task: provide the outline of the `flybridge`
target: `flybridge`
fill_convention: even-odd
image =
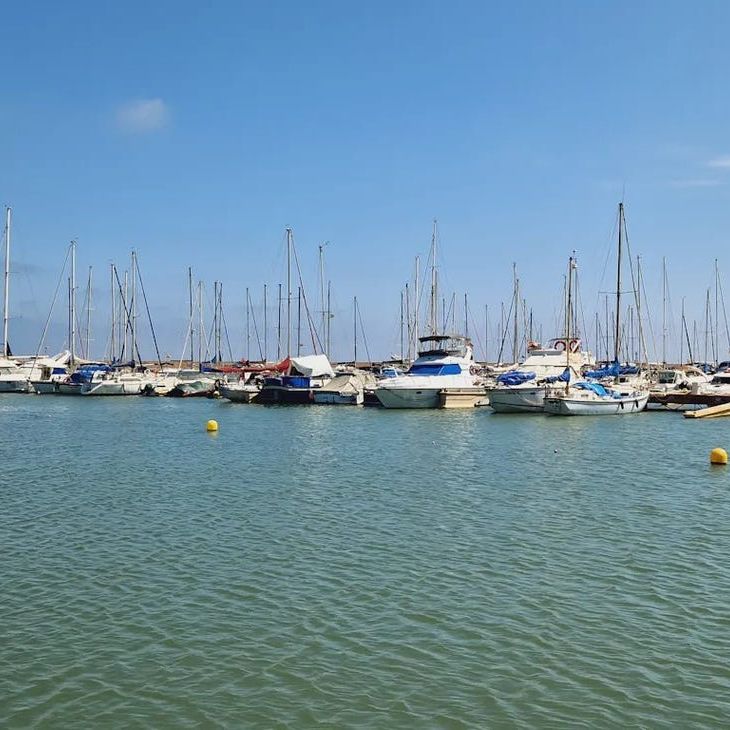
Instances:
[[[467,349],[471,344],[470,338],[459,335],[450,335],[446,334],[438,335],[434,334],[421,337],[419,339],[420,346],[419,351],[419,357],[431,355],[440,355],[438,356],[451,355],[457,357],[465,357],[467,353]]]

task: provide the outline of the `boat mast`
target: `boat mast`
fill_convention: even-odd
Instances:
[[[263,355],[263,360],[265,364],[267,361],[267,294],[267,285],[268,284],[264,283],[263,298],[263,347],[264,350]]]
[[[129,326],[130,326],[128,310],[129,290],[129,272],[125,270],[124,277],[123,311],[120,311],[120,316],[124,325],[124,340],[122,353],[125,360],[128,358],[129,350],[128,346],[129,332]]]
[[[3,326],[3,357],[8,357],[10,353],[8,338],[9,318],[9,284],[10,262],[11,226],[11,209],[8,205],[6,209],[5,240],[5,256],[4,279],[4,303]]]
[[[437,269],[436,265],[437,247],[436,235],[437,231],[437,222],[434,218],[433,223],[431,250],[431,296],[430,319],[430,326],[431,334],[436,334],[438,329],[437,320],[438,294],[437,291]]]
[[[188,274],[189,296],[189,327],[190,349],[190,366],[192,370],[194,359],[194,330],[193,319],[194,315],[193,296],[193,288],[192,267],[188,267]]]
[[[132,361],[133,365],[136,364],[137,349],[137,317],[136,308],[137,304],[136,297],[136,280],[137,276],[136,255],[135,249],[132,252],[131,275],[131,298],[132,328]]]
[[[91,265],[89,268],[87,288],[87,310],[86,333],[85,354],[86,358],[90,359],[91,321],[92,290],[92,274],[93,268]]]
[[[223,284],[219,281],[218,296],[218,327],[216,344],[217,346],[217,362],[222,363],[222,339],[223,317],[222,306],[223,308],[223,297],[222,293],[223,289]]]
[[[410,301],[409,282],[406,282],[405,287],[405,295],[406,317],[407,326],[408,334],[408,361],[410,362],[412,354],[412,343],[413,341],[411,328],[410,307]]]
[[[357,368],[357,297],[355,296],[353,300],[353,309],[354,349],[354,355],[353,366]]]
[[[415,297],[414,308],[414,349],[416,356],[418,352],[419,322],[419,318],[418,314],[419,310],[419,271],[420,257],[416,255],[415,264],[415,286],[414,293]]]
[[[203,342],[204,336],[203,313],[203,284],[202,280],[198,282],[198,303],[199,325],[198,348],[198,359],[199,371],[202,372]]]
[[[464,298],[464,314],[465,330],[464,334],[468,337],[469,333],[468,306],[468,296],[465,291]]]
[[[518,357],[518,320],[519,298],[519,281],[516,272],[516,263],[513,263],[513,280],[514,312],[513,335],[513,349],[512,358],[513,362],[517,363]]]
[[[715,259],[715,345],[714,349],[715,353],[715,366],[717,367],[720,361],[720,338],[719,340],[720,333],[719,328],[720,320],[720,316],[718,308],[719,300],[718,300],[720,284],[720,275],[717,269],[717,259]]]
[[[572,295],[572,275],[574,267],[574,259],[571,255],[569,259],[567,286],[566,326],[566,338],[565,342],[566,362],[566,368],[569,372],[570,366],[571,335]],[[567,379],[565,388],[567,393],[570,385],[570,378]]]
[[[484,347],[485,363],[488,362],[488,350],[489,320],[489,316],[488,305],[485,305],[485,342]]]
[[[113,262],[110,266],[111,286],[111,325],[110,348],[110,359],[112,363],[116,360],[116,307],[115,284],[115,268]]]
[[[327,311],[325,308],[324,272],[324,248],[328,245],[328,241],[318,246],[319,254],[319,277],[321,324],[321,340],[326,341],[327,323],[328,325]]]
[[[617,267],[616,311],[615,318],[614,362],[619,362],[620,344],[620,316],[621,294],[621,264],[623,239],[624,212],[623,201],[619,205],[619,209]]]
[[[76,336],[76,257],[76,240],[71,240],[71,273],[70,296],[70,316],[71,320],[70,341],[71,364],[75,364],[76,360],[75,352]]]
[[[250,288],[246,287],[246,360],[250,363],[250,304],[249,289]]]
[[[277,329],[277,362],[281,361],[281,334],[282,312],[282,285],[280,282],[278,285],[278,306]]]
[[[666,338],[667,334],[666,319],[666,258],[662,257],[662,268],[663,272],[662,277],[662,300],[663,298],[662,307],[662,362],[665,366],[667,361],[666,356]]]
[[[402,363],[404,359],[404,297],[403,290],[401,290],[400,295],[400,359]]]
[[[286,318],[287,340],[287,357],[291,356],[291,303],[292,298],[291,285],[291,246],[292,232],[291,228],[286,228],[287,250],[287,307]]]

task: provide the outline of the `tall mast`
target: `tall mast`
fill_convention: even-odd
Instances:
[[[408,337],[408,354],[407,352],[408,361],[410,362],[412,354],[412,343],[413,341],[411,328],[410,309],[410,300],[409,283],[406,281],[405,288],[405,297],[406,317]]]
[[[264,282],[263,297],[263,351],[263,359],[264,363],[268,361],[267,356],[267,325],[267,284]]]
[[[354,355],[353,366],[357,367],[357,297],[355,296],[353,300],[353,318],[354,340]]]
[[[328,244],[326,242],[318,246],[319,254],[319,286],[321,318],[321,338],[323,342],[326,338],[327,318],[327,313],[325,309],[324,271],[324,247]]]
[[[116,360],[116,307],[115,284],[115,268],[113,263],[110,264],[111,292],[111,325],[110,348],[110,359],[112,363]]]
[[[419,323],[419,271],[420,257],[416,255],[415,264],[415,286],[414,293],[415,297],[414,306],[414,349],[417,356],[418,351]]]
[[[193,318],[194,314],[193,297],[193,287],[192,268],[189,266],[188,271],[189,297],[189,327],[190,349],[190,367],[193,368],[194,354],[194,331]]]
[[[484,348],[485,362],[488,362],[488,346],[489,324],[489,316],[488,305],[485,305],[485,343]]]
[[[198,351],[198,359],[199,369],[202,373],[203,342],[204,337],[203,296],[202,287],[203,289],[203,281],[198,281],[198,306],[199,322]]]
[[[249,289],[250,288],[246,287],[246,360],[250,363],[250,304]]]
[[[71,274],[70,297],[70,318],[71,320],[70,341],[71,364],[76,362],[75,348],[76,340],[76,243],[74,239],[71,242]]]
[[[705,321],[704,355],[704,363],[706,364],[708,361],[708,347],[710,327],[710,319],[709,315],[710,311],[710,290],[708,287],[706,294]]]
[[[9,357],[10,351],[8,337],[9,315],[9,284],[10,262],[11,226],[11,208],[6,206],[5,243],[4,289],[3,339],[3,357]]]
[[[222,363],[222,339],[223,317],[222,306],[223,308],[223,297],[222,293],[223,289],[223,284],[219,281],[218,296],[218,321],[217,344],[217,361]]]
[[[464,312],[465,330],[464,334],[468,337],[469,333],[468,306],[468,296],[466,292],[464,295]]]
[[[277,330],[277,362],[281,360],[281,332],[282,310],[282,285],[280,282],[278,285],[278,307]]]
[[[214,305],[213,320],[213,361],[217,361],[217,343],[218,321],[218,282],[214,280],[214,286],[213,301]]]
[[[566,359],[566,370],[570,368],[571,333],[572,321],[572,289],[573,271],[575,264],[572,255],[569,259],[567,286],[566,328],[566,341],[565,345]],[[566,392],[569,388],[570,380],[566,381]]]
[[[404,359],[404,294],[402,289],[400,295],[400,359],[402,363]]]
[[[620,316],[621,294],[621,268],[623,237],[624,213],[623,202],[619,203],[618,244],[617,267],[616,311],[615,318],[614,362],[619,362],[620,342]]]
[[[133,249],[132,253],[131,272],[131,301],[132,333],[132,362],[136,364],[137,346],[137,322],[136,307],[137,303],[136,298],[136,280],[137,276],[136,257],[136,253]]]
[[[85,354],[86,358],[90,358],[91,325],[92,288],[92,273],[93,269],[90,265],[88,274],[87,293],[87,312],[86,331]]]
[[[666,356],[666,338],[667,334],[666,317],[666,259],[664,256],[662,259],[662,363],[666,364],[667,361]]]
[[[291,357],[291,301],[292,297],[291,286],[291,246],[292,232],[291,228],[286,228],[287,246],[287,311],[286,315],[287,345],[287,357]]]
[[[715,366],[720,362],[720,345],[719,332],[720,316],[718,308],[718,297],[720,285],[720,275],[717,269],[717,259],[715,259],[715,349]]]
[[[432,266],[431,267],[431,296],[430,325],[431,333],[436,334],[438,329],[437,316],[438,297],[437,286],[437,266],[436,262],[437,258],[437,222],[434,218],[433,225],[431,251]]]
[[[516,272],[516,263],[513,263],[513,268],[514,306],[513,304],[514,312],[513,335],[513,347],[512,360],[516,363],[518,359],[518,320],[519,298],[519,281]]]

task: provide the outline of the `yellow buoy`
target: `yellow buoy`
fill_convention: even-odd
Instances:
[[[206,428],[207,432],[217,432],[219,427],[218,426],[218,422],[212,419],[207,421]]]
[[[716,465],[728,465],[728,453],[724,449],[720,448],[714,448],[710,454],[710,463]]]

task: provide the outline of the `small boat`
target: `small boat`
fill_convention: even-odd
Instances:
[[[329,361],[324,354],[288,358],[288,365],[285,369],[286,374],[281,375],[264,377],[263,384],[259,393],[254,400],[256,403],[269,404],[308,404],[313,403],[315,390],[329,383],[335,374]]]
[[[26,393],[30,392],[30,381],[26,372],[18,366],[16,362],[7,358],[0,358],[0,393]]]
[[[375,377],[370,373],[359,369],[337,373],[334,378],[321,388],[313,391],[314,404],[341,405],[362,405],[364,401],[364,390],[375,385]]]
[[[644,410],[650,397],[646,390],[639,390],[626,394],[620,393],[599,383],[580,381],[569,386],[567,390],[562,389],[546,394],[544,409],[546,413],[553,415],[571,416],[590,415],[620,415],[640,412]]]
[[[238,403],[250,403],[254,401],[258,395],[261,389],[261,384],[257,381],[242,379],[234,383],[224,381],[219,384],[219,391],[222,398]]]

